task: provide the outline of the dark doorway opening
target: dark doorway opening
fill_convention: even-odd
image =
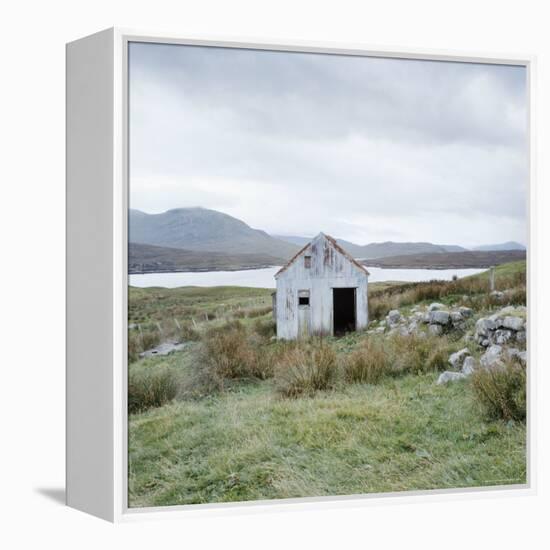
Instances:
[[[348,332],[356,330],[356,288],[333,288],[333,331],[335,335],[339,335]]]

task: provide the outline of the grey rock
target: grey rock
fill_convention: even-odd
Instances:
[[[422,322],[425,316],[425,313],[423,312],[415,311],[411,317],[411,319],[412,319],[417,322]]]
[[[478,335],[488,336],[490,331],[496,330],[497,326],[495,320],[488,318],[480,318],[476,323],[475,330]]]
[[[437,381],[437,385],[441,385],[467,378],[466,375],[462,373],[449,371],[444,371],[439,377]]]
[[[381,327],[377,327],[374,331],[376,333],[384,333],[385,331],[385,327],[383,326],[379,326]]]
[[[505,296],[503,292],[496,290],[495,290],[490,293],[490,296],[497,300],[502,300]]]
[[[522,330],[524,326],[524,321],[521,317],[507,316],[501,320],[501,326],[508,329],[516,331]]]
[[[436,303],[434,302],[428,306],[428,311],[430,312],[440,310],[445,308],[445,305],[440,303]]]
[[[443,333],[443,329],[441,325],[435,324],[431,324],[428,326],[428,330],[430,334],[435,335],[440,335]]]
[[[491,345],[483,355],[481,356],[480,361],[481,366],[485,368],[491,368],[503,365],[502,364],[502,347],[499,345]]]
[[[524,313],[525,313],[527,308],[524,306],[507,306],[503,308],[497,314],[502,317],[509,315],[517,316],[518,314],[520,315]]]
[[[513,336],[512,331],[499,329],[494,332],[494,340],[496,344],[501,345],[505,344],[512,339]]]
[[[452,354],[451,354],[448,360],[449,363],[453,368],[460,369],[466,357],[470,355],[470,352],[468,348],[464,348]]]
[[[464,318],[468,318],[472,316],[473,314],[473,310],[470,308],[468,307],[462,306],[458,308],[459,311]]]
[[[179,351],[185,348],[188,344],[175,341],[168,341],[164,342],[153,348],[140,353],[140,357],[144,358],[147,357],[163,356],[168,355],[176,351]]]
[[[509,348],[506,350],[506,354],[509,359],[516,359],[525,366],[527,362],[527,356],[526,351],[520,351],[519,349],[515,348]]]
[[[474,371],[476,366],[476,362],[474,358],[470,356],[469,356],[464,359],[464,360],[461,371],[464,375],[468,376],[472,374]]]
[[[446,311],[436,310],[431,312],[430,313],[430,324],[447,325],[450,321],[450,314]]]
[[[526,331],[524,330],[522,331],[518,331],[515,336],[515,338],[518,343],[522,343],[526,342]]]
[[[453,324],[458,324],[462,322],[463,321],[463,317],[461,313],[457,311],[453,311],[450,313],[450,317]]]
[[[399,311],[397,310],[391,310],[388,314],[386,318],[389,324],[397,324],[401,319],[401,315]]]

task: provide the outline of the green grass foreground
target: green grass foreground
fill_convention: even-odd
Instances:
[[[281,365],[293,360],[292,348],[285,354],[285,344],[269,340],[271,290],[234,287],[189,288],[173,289],[130,289],[130,322],[141,324],[140,332],[132,328],[137,350],[149,333],[185,337],[191,328],[197,335],[184,350],[168,356],[134,360],[129,366],[129,375],[139,386],[139,398],[145,401],[152,390],[149,408],[129,415],[129,506],[136,507],[256,500],[519,484],[526,483],[526,426],[522,421],[491,419],[476,398],[472,378],[442,386],[434,384],[443,367],[437,360],[431,365],[413,341],[407,348],[406,339],[388,340],[362,332],[323,341],[338,358],[336,377],[329,387],[289,398],[280,392]],[[499,308],[487,298],[487,274],[441,285],[428,283],[370,285],[377,311],[382,315],[389,306],[407,311],[411,304],[427,304],[436,297],[444,303],[465,303],[475,309],[469,331],[477,318]],[[345,376],[347,361],[370,343],[382,345],[388,364],[374,383],[352,383]],[[497,267],[497,288],[515,289],[510,298],[523,300],[525,280],[525,261]],[[210,355],[234,354],[237,367],[253,358],[265,362],[264,369],[237,371],[230,378],[220,379],[219,372],[233,372],[231,364],[208,364],[204,354],[209,341],[219,344]],[[445,362],[450,352],[470,344],[459,334],[435,341]],[[220,334],[237,339],[239,345],[226,347],[233,341],[219,340]],[[405,355],[411,366],[394,371]],[[150,385],[152,380],[160,387],[158,397]],[[227,332],[232,322],[243,326]],[[163,378],[171,381],[165,388]]]
[[[435,386],[435,373],[385,380],[377,385],[349,385],[337,391],[318,392],[313,398],[281,399],[272,392],[271,381],[239,386],[228,392],[196,401],[178,402],[130,417],[130,449],[129,502],[135,507],[253,500],[482,486],[525,483],[526,470],[525,447],[525,427],[522,423],[484,422],[466,381],[446,387]]]

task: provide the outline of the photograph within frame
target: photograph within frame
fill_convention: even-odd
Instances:
[[[133,42],[129,43],[129,226],[128,505],[142,507],[525,484],[526,477],[526,266],[528,161],[526,67],[516,66]]]

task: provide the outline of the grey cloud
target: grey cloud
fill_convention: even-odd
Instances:
[[[422,240],[430,232],[425,217],[441,228],[445,216],[474,223],[479,241],[494,240],[495,227],[507,236],[501,240],[525,238],[525,189],[527,180],[525,71],[521,67],[335,56],[133,43],[130,50],[131,178],[158,183],[132,187],[132,199],[146,210],[200,204],[223,209],[258,227],[275,232],[318,231],[321,226],[343,238],[361,233],[367,241],[375,234]],[[224,184],[247,188],[246,200],[225,189]],[[446,226],[440,240],[448,236],[461,233]],[[177,183],[161,186],[161,178]],[[351,219],[363,219],[358,229]],[[379,220],[375,225],[364,219]]]

